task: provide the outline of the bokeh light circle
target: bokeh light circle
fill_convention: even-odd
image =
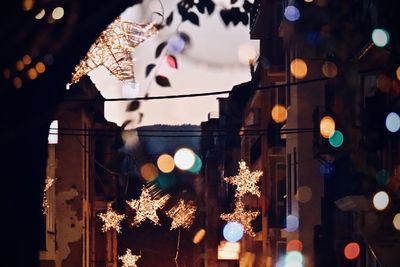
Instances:
[[[204,229],[199,229],[201,230],[197,231],[193,238],[193,240],[192,240],[194,244],[196,244],[200,243],[203,239],[206,233],[206,230]]]
[[[188,170],[194,165],[195,161],[195,156],[194,152],[190,149],[186,148],[180,148],[182,149],[177,150],[174,156],[175,165],[180,169],[183,170]]]
[[[322,66],[322,73],[323,73],[325,77],[329,78],[333,78],[337,76],[338,70],[336,64],[330,61],[326,61]]]
[[[329,142],[331,145],[332,146],[336,148],[341,146],[343,143],[344,139],[343,135],[339,130],[335,130],[333,135],[329,138]]]
[[[287,253],[285,257],[285,260],[287,263],[292,262],[303,263],[303,255],[298,251],[291,251]]]
[[[194,173],[196,174],[200,172],[202,167],[202,161],[198,155],[196,153],[195,156],[195,161],[193,165],[190,169],[188,169],[189,172]]]
[[[345,258],[349,260],[353,260],[357,258],[359,256],[360,252],[360,246],[355,242],[350,242],[345,246],[344,251]]]
[[[309,202],[312,198],[312,191],[310,187],[306,186],[302,186],[297,189],[296,199],[300,202],[302,203],[306,203]]]
[[[168,52],[172,54],[178,54],[182,52],[185,47],[185,41],[179,34],[175,34],[177,35],[174,35],[168,39],[167,46]]]
[[[396,70],[396,76],[399,81],[400,79],[400,65]]]
[[[389,198],[388,194],[384,191],[379,191],[381,192],[376,193],[373,198],[373,203],[374,207],[378,210],[383,210],[388,206],[389,202]]]
[[[283,123],[287,118],[287,111],[284,105],[277,104],[272,108],[271,115],[273,120],[277,123]]]
[[[297,7],[293,6],[294,5],[290,5],[285,8],[284,13],[285,18],[290,21],[297,21],[300,17],[300,13]]]
[[[291,73],[294,77],[298,79],[302,79],[306,77],[307,73],[307,66],[304,60],[297,58],[291,61],[290,68]]]
[[[320,132],[321,136],[325,138],[329,138],[334,134],[335,130],[335,122],[333,118],[329,116],[325,116],[321,119],[320,124]]]
[[[286,247],[287,252],[293,251],[297,251],[301,252],[303,248],[303,245],[301,241],[297,240],[292,240],[287,243],[287,249]]]
[[[288,232],[294,232],[298,230],[299,224],[299,220],[297,216],[293,215],[288,215],[286,219],[286,226],[285,230]]]
[[[177,182],[176,176],[172,173],[159,173],[159,174],[157,178],[157,183],[160,188],[163,189],[167,190],[175,186]]]
[[[140,173],[144,180],[145,179],[147,181],[153,181],[158,175],[158,171],[155,165],[151,163],[147,163],[143,165],[142,165],[140,169]]]
[[[64,9],[61,7],[57,7],[52,11],[52,15],[53,19],[57,20],[61,19],[64,15]]]
[[[226,240],[230,242],[236,242],[240,240],[243,236],[244,230],[243,226],[240,223],[236,222],[229,222],[224,226],[223,231],[223,235]]]
[[[173,157],[167,154],[163,154],[159,156],[157,160],[157,165],[160,171],[164,173],[169,173],[173,171],[175,167],[175,163]]]
[[[303,267],[302,263],[291,261],[292,262],[288,262],[283,266],[286,267]]]
[[[375,45],[379,47],[383,47],[387,45],[389,41],[390,38],[388,33],[386,30],[382,29],[374,29],[372,33],[372,40]]]
[[[392,112],[387,115],[385,123],[386,127],[389,131],[393,133],[397,132],[400,128],[400,117],[397,113],[393,112]]]
[[[393,223],[393,224],[396,230],[400,231],[400,213],[398,213],[394,216]]]

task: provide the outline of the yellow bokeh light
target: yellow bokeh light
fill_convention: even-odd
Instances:
[[[164,173],[169,173],[173,171],[175,167],[174,159],[170,155],[166,154],[163,154],[159,156],[157,160],[157,165],[160,171],[161,171]]]
[[[44,9],[41,9],[40,12],[35,15],[35,18],[39,20],[43,18],[44,17],[46,12],[45,11]]]
[[[298,79],[302,79],[306,77],[307,73],[307,66],[304,60],[298,58],[293,60],[292,61],[290,65],[291,74],[296,78]]]
[[[320,134],[325,138],[329,138],[334,134],[335,130],[335,122],[333,118],[329,116],[325,116],[321,119],[320,124]]]
[[[328,78],[333,78],[337,76],[338,70],[336,64],[330,61],[325,61],[322,67],[322,73]]]
[[[56,7],[52,12],[52,17],[54,20],[58,20],[62,18],[64,15],[64,9],[61,7]]]
[[[285,121],[286,121],[287,117],[287,112],[286,108],[282,105],[276,104],[273,108],[271,112],[272,118],[276,123],[281,123]]]
[[[22,81],[20,77],[16,77],[13,79],[13,83],[14,87],[18,89],[22,87]]]
[[[36,71],[39,73],[44,73],[46,69],[45,64],[42,62],[38,62],[35,66]]]
[[[204,237],[206,233],[207,232],[203,229],[200,229],[195,235],[193,239],[193,243],[196,244],[200,243]]]
[[[393,223],[393,224],[396,230],[400,231],[400,213],[398,213],[394,216]]]
[[[181,148],[175,153],[174,158],[175,164],[179,169],[184,170],[188,170],[194,165],[195,161],[195,156],[194,152],[190,149],[186,148]]]
[[[23,60],[19,60],[17,61],[15,66],[18,71],[22,71],[24,68],[25,67],[23,62],[21,61]]]
[[[22,7],[24,11],[28,11],[32,9],[34,5],[34,2],[36,1],[32,0],[23,0],[22,3]]]
[[[31,62],[32,61],[30,55],[27,54],[23,56],[22,60],[25,65],[29,65]]]
[[[399,66],[396,71],[396,75],[398,80],[400,80],[400,66]]]
[[[373,203],[374,207],[378,210],[383,210],[388,206],[389,202],[389,197],[387,193],[383,191],[379,191],[381,192],[376,193],[373,198]]]
[[[158,171],[155,165],[151,163],[147,163],[143,165],[142,165],[140,169],[141,176],[147,181],[152,181],[157,178],[158,174]]]
[[[38,74],[36,70],[37,69],[31,68],[30,68],[27,73],[29,79],[33,80],[37,78]]]

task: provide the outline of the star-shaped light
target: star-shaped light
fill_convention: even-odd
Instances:
[[[111,205],[108,205],[106,213],[101,213],[98,215],[104,223],[102,227],[102,231],[105,232],[113,228],[119,233],[121,232],[120,222],[125,218],[125,215],[123,214],[121,215],[117,213],[112,209]]]
[[[92,45],[86,55],[76,67],[71,79],[71,83],[77,83],[81,77],[100,66],[104,66],[108,71],[118,79],[122,81],[130,80],[134,80],[134,68],[133,64],[134,60],[133,55],[134,48],[147,39],[158,32],[157,26],[153,23],[142,25],[127,21],[123,21],[118,17],[114,22],[109,25],[101,34]]]
[[[144,187],[143,188],[139,199],[134,200],[134,199],[126,201],[126,202],[132,209],[136,210],[136,214],[134,218],[133,225],[140,225],[146,218],[153,222],[156,225],[160,225],[159,218],[156,213],[157,209],[162,208],[168,199],[169,195],[164,196],[159,199],[152,199],[148,189]]]
[[[195,206],[193,201],[189,201],[185,203],[183,199],[180,199],[178,205],[173,207],[168,211],[165,214],[173,220],[171,226],[170,230],[177,229],[175,228],[181,227],[187,229],[192,225],[195,217],[195,213],[197,209],[197,207]]]
[[[233,213],[223,214],[220,215],[221,219],[222,219],[229,222],[237,222],[241,224],[243,226],[244,232],[254,237],[256,235],[255,234],[251,225],[251,221],[252,221],[258,216],[260,212],[258,211],[247,211],[244,209],[244,205],[242,201],[239,200],[235,202],[235,209]]]
[[[123,256],[119,256],[118,259],[122,261],[123,263],[122,267],[137,267],[136,263],[141,257],[141,255],[134,255],[132,254],[130,249],[127,249],[125,254]]]
[[[259,198],[261,194],[259,188],[257,184],[259,180],[263,173],[261,171],[257,170],[253,172],[251,172],[244,161],[240,161],[239,164],[239,174],[235,176],[229,177],[225,177],[224,180],[228,183],[234,185],[236,185],[236,190],[235,197],[241,197],[247,193],[248,193],[259,196]]]

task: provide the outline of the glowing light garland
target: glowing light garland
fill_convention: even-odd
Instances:
[[[123,256],[119,256],[118,259],[122,261],[123,263],[122,267],[137,267],[136,263],[141,257],[141,255],[134,255],[132,254],[130,249],[127,249],[125,254]]]
[[[255,234],[251,225],[251,221],[252,221],[258,216],[260,212],[258,211],[247,211],[244,209],[244,205],[242,201],[240,199],[235,202],[235,209],[233,213],[223,214],[220,215],[221,219],[230,222],[237,222],[241,224],[243,226],[244,232],[248,234],[254,238]]]
[[[130,80],[134,82],[134,59],[132,54],[135,48],[141,43],[158,32],[156,25],[152,23],[143,25],[121,20],[119,17],[114,22],[109,25],[101,34],[92,45],[86,55],[76,67],[71,79],[71,83],[77,83],[81,77],[100,66],[104,66],[113,76],[122,81]]]
[[[47,214],[49,209],[49,204],[47,198],[47,192],[50,188],[55,182],[55,179],[48,176],[47,176],[45,180],[45,185],[43,195],[42,206],[42,210],[43,214]]]
[[[169,217],[173,220],[171,226],[170,230],[177,229],[175,228],[181,227],[187,229],[192,225],[195,217],[195,213],[197,209],[197,207],[195,206],[193,201],[189,201],[185,203],[183,199],[180,199],[179,204],[170,209],[166,214]]]
[[[239,174],[235,176],[229,177],[225,177],[224,180],[228,183],[234,185],[236,185],[236,190],[235,197],[239,198],[248,193],[255,195],[257,195],[259,198],[261,194],[259,188],[257,184],[259,180],[263,173],[262,172],[257,170],[258,171],[251,172],[244,161],[240,161],[239,164]]]
[[[166,202],[169,198],[169,195],[164,196],[159,199],[155,200],[151,199],[151,196],[147,188],[143,187],[140,197],[136,200],[132,199],[125,202],[133,209],[136,210],[136,214],[134,218],[133,225],[137,226],[141,224],[146,218],[153,222],[156,225],[160,225],[159,218],[156,213],[157,209],[162,208]]]
[[[102,231],[105,232],[106,232],[112,228],[114,228],[119,234],[121,231],[120,223],[126,216],[123,214],[121,215],[117,213],[112,209],[111,205],[108,205],[107,208],[107,212],[105,213],[101,213],[98,215],[104,223],[102,227]]]

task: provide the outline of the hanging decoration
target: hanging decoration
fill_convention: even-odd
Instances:
[[[255,234],[251,225],[251,222],[258,216],[260,212],[258,211],[247,211],[244,209],[244,205],[242,201],[239,199],[235,201],[235,209],[233,213],[223,214],[220,215],[221,219],[226,221],[229,222],[237,222],[241,224],[243,226],[244,232],[248,234],[254,238]]]
[[[106,232],[112,228],[113,228],[119,233],[121,232],[121,228],[120,223],[126,216],[123,214],[121,215],[117,213],[112,209],[111,204],[110,202],[107,206],[107,212],[105,213],[101,213],[98,215],[99,217],[103,222],[102,231],[105,232]]]
[[[236,190],[235,197],[239,198],[248,193],[255,195],[259,196],[260,198],[260,192],[259,188],[257,184],[259,180],[263,173],[262,172],[258,170],[253,172],[251,172],[244,161],[240,161],[239,164],[239,174],[235,176],[230,177],[226,177],[224,178],[225,182],[230,183],[228,184],[236,185]]]
[[[130,249],[127,249],[125,254],[123,256],[119,256],[118,259],[122,261],[123,264],[122,267],[137,267],[136,263],[141,257],[141,255],[134,255],[132,254]]]
[[[164,206],[166,202],[169,198],[169,194],[164,196],[159,199],[152,199],[149,191],[147,188],[143,187],[141,194],[139,199],[134,199],[126,201],[129,206],[137,212],[134,218],[133,225],[137,226],[147,219],[146,218],[153,222],[156,225],[160,225],[159,221],[159,217],[157,215],[156,211]]]
[[[42,210],[43,214],[47,214],[49,209],[48,196],[47,198],[48,191],[55,182],[55,179],[51,177],[47,176],[45,180],[45,185],[43,195],[42,206]]]
[[[195,213],[197,209],[197,207],[195,206],[193,201],[189,201],[185,203],[184,199],[180,199],[179,204],[173,207],[169,210],[165,214],[173,220],[171,226],[170,230],[177,229],[175,228],[181,227],[185,229],[188,229],[193,223],[195,217]]]
[[[134,81],[134,59],[132,54],[137,46],[144,41],[158,32],[157,24],[151,23],[143,25],[127,21],[123,21],[119,17],[105,29],[90,48],[86,55],[76,67],[71,79],[71,83],[77,83],[81,77],[100,66],[104,66],[113,76],[122,81]]]

